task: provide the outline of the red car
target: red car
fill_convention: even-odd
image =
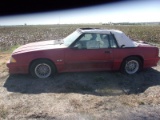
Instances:
[[[88,71],[93,71],[116,70],[120,70],[125,73],[129,74],[133,74],[139,71],[144,68],[153,67],[151,66],[156,66],[160,58],[159,55],[159,50],[157,47],[141,42],[136,42],[132,40],[128,37],[122,32],[118,30],[110,30],[94,28],[82,28],[77,30],[65,38],[61,40],[54,40],[46,41],[31,43],[24,45],[16,49],[12,54],[11,58],[8,62],[7,65],[9,69],[9,73],[13,74],[22,73],[30,73],[34,76],[38,78],[46,78],[50,76],[55,74],[55,72],[67,72]]]

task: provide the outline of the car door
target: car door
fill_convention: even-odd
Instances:
[[[90,34],[88,33],[86,34],[85,34],[70,48],[65,51],[65,70],[68,71],[87,71],[104,70],[109,70],[111,69],[113,64],[113,60],[112,49],[109,48],[109,44],[107,45],[105,46],[107,47],[100,46],[101,43],[99,42],[102,42],[97,40],[100,39],[100,35],[96,33],[97,37],[93,39],[93,35],[92,37],[88,37],[94,33]]]

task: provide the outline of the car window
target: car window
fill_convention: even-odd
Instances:
[[[116,48],[117,46],[115,40],[112,36],[113,35],[107,34],[91,33],[84,33],[80,39],[79,39],[75,45],[77,47],[80,49],[97,49],[108,48],[113,47],[111,48]]]
[[[99,49],[100,48],[100,44],[98,40],[97,39],[97,34],[95,33],[84,33],[81,37],[76,43],[75,46],[79,48],[80,49]]]
[[[117,48],[118,47],[115,39],[113,36],[114,35],[109,34],[109,37],[108,35],[110,42],[110,47],[113,48]]]
[[[84,35],[80,38],[80,42],[81,41],[91,40],[92,36],[92,34],[83,34]]]

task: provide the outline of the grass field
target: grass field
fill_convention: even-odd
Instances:
[[[10,49],[10,47],[14,46],[15,45],[20,45],[25,44],[31,42],[46,40],[60,39],[65,37],[72,32],[78,28],[87,27],[101,28],[112,29],[117,29],[122,31],[127,35],[133,39],[137,40],[141,40],[157,44],[158,43],[160,43],[160,26],[118,26],[110,25],[112,26],[106,25],[41,25],[37,26],[9,26],[5,27],[1,26],[0,29],[0,50],[2,51]]]
[[[61,26],[55,25],[48,25],[44,26],[24,26],[0,27],[0,98],[0,120],[6,119],[17,120],[17,119],[28,120],[50,120],[54,119],[61,120],[104,120],[129,120],[127,119],[136,120],[156,120],[160,119],[160,60],[158,66],[150,69],[147,69],[137,74],[131,76],[122,74],[118,72],[109,72],[105,71],[101,72],[85,72],[65,73],[57,74],[54,78],[40,79],[36,79],[28,75],[9,75],[6,65],[7,60],[9,60],[11,54],[14,49],[20,45],[31,42],[63,38],[72,32],[77,28],[82,27],[95,27],[117,29],[121,30],[133,39],[139,39],[159,45],[160,43],[160,26],[118,26],[78,25],[65,25]]]

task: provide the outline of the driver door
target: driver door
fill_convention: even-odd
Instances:
[[[99,34],[96,34],[96,37],[91,35],[96,33],[85,33],[73,46],[65,51],[65,70],[68,71],[85,71],[110,70],[112,67],[113,62],[112,55],[112,50],[109,48],[109,43],[104,43],[107,44],[106,47],[102,47],[101,44],[101,42],[104,42],[99,40],[101,39]]]

